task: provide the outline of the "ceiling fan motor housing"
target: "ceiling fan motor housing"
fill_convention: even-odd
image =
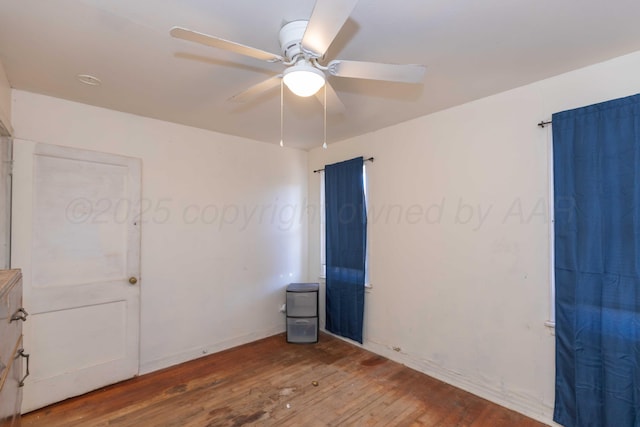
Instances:
[[[301,47],[301,42],[306,30],[308,22],[307,20],[300,20],[288,23],[281,28],[279,35],[279,39],[282,53],[289,61],[293,61],[298,55],[305,55]]]

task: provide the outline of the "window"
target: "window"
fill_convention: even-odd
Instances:
[[[637,362],[640,358],[638,327],[640,308],[638,301],[638,265],[637,248],[640,242],[637,231],[640,227],[640,218],[637,214],[640,197],[637,190],[637,177],[640,173],[640,162],[637,155],[637,143],[640,138],[640,94],[553,114],[554,199],[556,315],[556,370],[554,421],[564,426],[585,425],[599,425],[633,426],[638,424],[637,391],[640,387],[637,371]]]
[[[325,190],[324,171],[319,171],[320,179],[320,259],[320,278],[326,278],[326,239],[325,216]],[[367,238],[365,266],[365,286],[369,288],[371,287],[369,277],[369,239]],[[365,203],[368,211],[369,207],[369,203],[366,168],[366,164],[363,163],[363,182],[365,197]],[[367,225],[367,236],[369,236],[369,225]]]
[[[325,279],[326,275],[326,231],[325,224],[326,220],[325,205],[325,188],[324,171],[320,171],[319,176],[320,174],[320,266],[321,264],[320,273],[320,277]]]
[[[554,166],[553,159],[553,150],[551,132],[551,128],[547,127],[547,134],[548,168],[548,212],[549,258],[549,318],[545,323],[546,327],[555,328],[555,269],[554,250],[555,244],[554,221],[554,177],[553,170]]]
[[[325,243],[326,261],[325,305],[326,309],[325,326],[327,331],[363,344],[363,332],[366,268],[367,226],[364,170],[363,165],[364,158],[361,156],[325,166],[324,172],[325,188],[325,221],[326,239]]]

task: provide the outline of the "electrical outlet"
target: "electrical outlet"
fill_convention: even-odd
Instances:
[[[282,304],[279,310],[281,313],[285,313],[286,311],[286,304]]]

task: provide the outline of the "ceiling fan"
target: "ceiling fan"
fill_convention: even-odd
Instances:
[[[244,102],[263,92],[281,85],[281,80],[295,94],[302,97],[317,95],[324,85],[331,109],[336,112],[345,109],[337,95],[328,83],[326,73],[338,77],[366,79],[408,83],[421,83],[426,69],[423,65],[402,65],[335,59],[324,65],[320,63],[329,47],[353,10],[358,0],[317,0],[309,20],[301,20],[288,23],[281,28],[279,35],[281,54],[276,54],[184,28],[180,27],[171,28],[170,33],[173,37],[231,51],[243,55],[273,63],[280,62],[286,67],[284,72],[259,83],[234,96],[230,100]]]

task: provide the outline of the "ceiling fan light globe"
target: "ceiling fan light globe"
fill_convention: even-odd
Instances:
[[[283,74],[283,80],[285,85],[296,95],[302,97],[308,97],[313,95],[325,85],[325,77],[323,72],[309,65],[303,64],[299,64],[285,70]]]

